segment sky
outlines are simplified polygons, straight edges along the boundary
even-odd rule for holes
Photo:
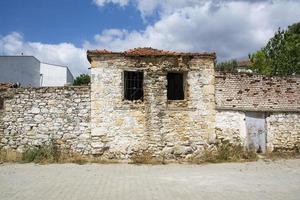
[[[88,73],[89,64],[86,58],[86,50],[91,49],[106,49],[112,51],[121,51],[137,47],[151,47],[161,49],[188,52],[216,52],[218,61],[245,58],[251,53],[263,47],[279,27],[283,28],[300,21],[300,0],[0,0],[0,55],[33,55],[43,62],[63,65],[67,65],[75,76],[84,73]]]

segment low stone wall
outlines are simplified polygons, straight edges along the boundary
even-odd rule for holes
[[[5,100],[1,123],[4,129],[0,135],[0,148],[11,149],[15,149],[22,152],[25,148],[47,144],[53,139],[60,144],[62,148],[85,154],[91,153],[90,136],[90,87],[50,87],[48,88],[10,88],[3,95]]]
[[[282,113],[274,113],[267,117],[267,121],[268,141],[268,149],[274,151],[299,151],[300,149],[300,113],[284,113],[280,112]]]

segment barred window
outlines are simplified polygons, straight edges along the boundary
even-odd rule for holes
[[[124,71],[124,96],[126,100],[132,100],[130,101],[137,100],[143,100],[143,72],[139,71]]]
[[[179,73],[171,72],[167,74],[167,96],[168,100],[184,100],[184,80],[183,73]]]
[[[0,97],[0,110],[3,110],[4,108],[4,99]]]

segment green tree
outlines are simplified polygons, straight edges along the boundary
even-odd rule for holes
[[[260,50],[249,56],[251,61],[253,64],[252,69],[256,72],[267,75],[283,75],[300,74],[300,23],[297,23],[289,26],[287,30],[283,30],[279,29],[275,34],[273,38],[268,41],[267,45]]]
[[[90,76],[87,74],[82,74],[77,77],[76,78],[73,83],[74,86],[87,85],[89,85],[90,81]]]

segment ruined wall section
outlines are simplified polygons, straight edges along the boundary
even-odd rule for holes
[[[3,110],[0,110],[0,141],[1,141],[4,135],[4,132],[3,119],[4,114]]]
[[[120,159],[130,158],[131,156],[144,151],[151,152],[154,157],[164,157],[168,159],[185,158],[203,147],[208,141],[210,137],[214,139],[215,114],[214,87],[214,72],[213,68],[214,64],[212,59],[194,58],[195,59],[173,57],[169,56],[165,57],[122,57],[109,56],[97,58],[92,61],[91,108],[91,116],[92,140],[99,149],[94,153],[103,154],[104,157],[112,157]],[[128,101],[123,98],[124,89],[123,82],[123,74],[124,70],[143,70],[144,74],[144,101]],[[186,73],[186,96],[185,100],[179,101],[167,101],[167,71],[178,71]]]
[[[267,129],[266,142],[267,150],[271,152],[274,151],[300,151],[300,113],[294,112],[266,112],[266,131]],[[240,143],[246,146],[247,144],[247,135],[245,119],[245,111],[240,111],[218,110],[216,113],[216,134],[219,141],[229,141],[232,143]]]
[[[246,144],[247,138],[246,130],[245,117],[246,117],[244,112],[240,111],[217,111],[216,114],[216,133],[218,140],[218,142],[227,141],[232,142],[230,143],[235,143],[240,144],[238,143]]]
[[[5,98],[5,103],[2,121],[4,130],[3,132],[3,136],[0,142],[0,148],[7,148],[15,149],[22,152],[25,148],[49,144],[52,139],[64,149],[86,154],[91,153],[90,138],[90,87],[52,87],[50,88],[11,88],[7,90]]]
[[[295,151],[299,152],[300,150],[300,113],[299,113],[278,112],[280,113],[273,113],[266,119],[267,121],[267,130],[268,134],[267,141],[267,147],[269,151]]]

